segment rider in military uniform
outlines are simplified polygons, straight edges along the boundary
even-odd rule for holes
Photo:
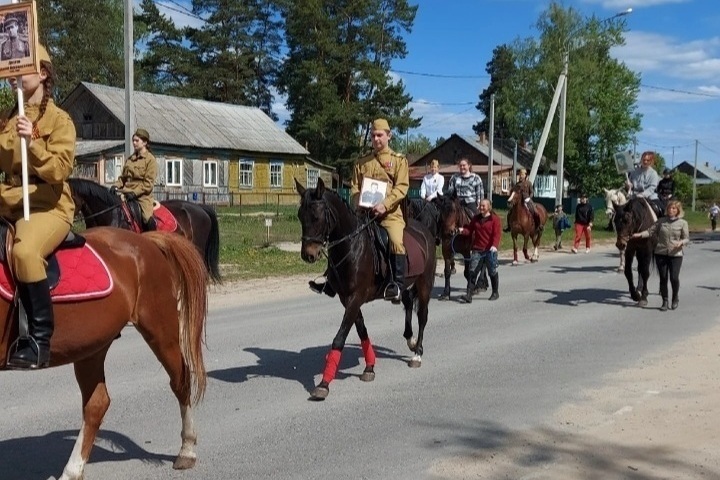
[[[385,300],[399,301],[404,284],[406,268],[406,256],[403,241],[403,234],[405,223],[401,206],[402,200],[406,197],[409,187],[409,175],[408,162],[404,155],[395,152],[387,146],[392,136],[388,122],[384,119],[376,119],[372,125],[372,139],[373,153],[358,160],[355,164],[351,184],[351,194],[354,203],[357,207],[363,179],[368,178],[387,182],[386,196],[383,201],[372,207],[372,213],[380,219],[380,223],[388,232],[391,254],[390,261],[394,280],[388,284],[384,294]]]
[[[75,208],[68,181],[74,162],[76,131],[70,116],[54,104],[51,95],[55,78],[50,58],[45,48],[39,44],[37,51],[40,62],[40,73],[22,76],[22,85],[17,85],[13,78],[10,86],[22,88],[25,96],[25,115],[20,116],[16,106],[5,119],[0,134],[0,169],[5,176],[0,185],[0,215],[15,226],[14,242],[10,260],[16,279],[18,294],[27,315],[29,336],[19,341],[17,349],[7,362],[9,368],[41,368],[50,365],[50,341],[54,328],[53,309],[46,272],[46,257],[54,251],[69,234],[73,220]],[[27,145],[29,205],[30,209],[29,222],[23,219],[23,207],[21,157],[21,138],[25,138]]]
[[[132,138],[133,146],[135,150],[134,154],[129,157],[124,166],[120,177],[111,188],[111,191],[123,194],[126,200],[136,199],[140,205],[142,213],[142,219],[146,230],[156,230],[156,224],[153,214],[153,200],[152,193],[157,175],[157,160],[147,147],[150,136],[146,129],[137,129]]]
[[[7,35],[7,40],[4,41],[0,47],[0,60],[8,60],[28,57],[30,54],[29,45],[27,41],[19,37],[18,32],[19,27],[17,18],[12,17],[5,20],[3,24],[4,29]]]
[[[515,196],[519,196],[521,201],[526,205],[531,214],[537,228],[543,229],[543,227],[537,214],[534,203],[532,200],[533,192],[533,186],[527,177],[527,171],[524,167],[518,170],[519,179],[513,187],[511,195],[508,199],[508,203],[512,201]],[[509,233],[511,230],[509,222],[509,212],[507,218],[507,225],[504,231]]]

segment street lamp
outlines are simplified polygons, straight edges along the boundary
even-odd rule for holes
[[[577,32],[577,29],[569,34],[565,50],[563,54],[563,68],[561,76],[564,80],[562,87],[560,102],[560,111],[558,139],[557,179],[556,194],[556,204],[562,204],[564,187],[564,155],[565,133],[566,119],[568,72],[570,47],[570,36]],[[605,19],[600,22],[601,24],[632,13],[632,7]]]

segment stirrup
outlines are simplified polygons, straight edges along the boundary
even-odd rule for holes
[[[392,282],[387,285],[384,290],[383,296],[386,301],[391,301],[394,303],[400,303],[402,290],[396,283]],[[392,295],[393,292],[388,291],[393,287],[397,288],[397,295]]]
[[[19,337],[12,343],[8,349],[8,355],[5,368],[13,370],[32,370],[45,368],[49,367],[49,347],[47,354],[47,359],[41,362],[40,346],[32,336],[28,335]],[[13,361],[14,356],[26,349],[32,351],[35,357],[35,362],[30,362],[24,359],[16,359]],[[24,342],[23,346],[21,348],[21,342]]]
[[[309,284],[309,288],[314,292],[320,294],[322,294],[324,290],[326,283],[325,283],[320,284],[312,280],[308,282]]]

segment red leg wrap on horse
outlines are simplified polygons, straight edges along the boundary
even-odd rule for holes
[[[365,360],[367,366],[371,367],[375,365],[376,358],[374,350],[369,338],[361,341],[361,345]]]
[[[333,349],[327,354],[326,359],[326,364],[323,375],[323,381],[329,383],[335,378],[341,356],[341,351]]]

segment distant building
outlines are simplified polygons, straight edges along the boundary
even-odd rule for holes
[[[716,182],[720,182],[720,172],[717,171],[707,162],[697,165],[697,175],[696,179],[697,185],[702,185]],[[693,178],[695,174],[695,169],[694,164],[687,161],[683,161],[674,169],[686,174]]]

